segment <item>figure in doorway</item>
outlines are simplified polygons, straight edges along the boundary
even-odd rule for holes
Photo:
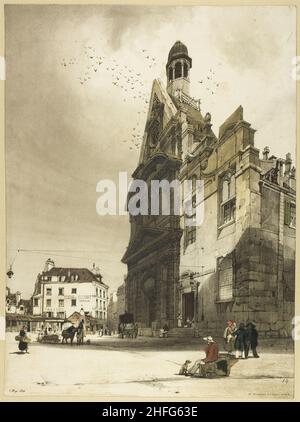
[[[177,317],[177,322],[178,328],[182,328],[182,317],[180,312]]]

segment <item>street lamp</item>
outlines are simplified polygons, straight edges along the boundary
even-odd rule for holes
[[[8,272],[6,273],[9,279],[11,279],[14,274],[14,272],[12,270],[12,266],[10,266],[10,268]]]

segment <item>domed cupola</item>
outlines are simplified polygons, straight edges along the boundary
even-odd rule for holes
[[[175,95],[177,91],[181,91],[188,95],[189,95],[189,86],[190,82],[189,77],[189,73],[192,66],[192,60],[189,56],[187,47],[180,41],[176,41],[169,52],[167,66],[166,64],[167,78],[167,90],[170,95]]]

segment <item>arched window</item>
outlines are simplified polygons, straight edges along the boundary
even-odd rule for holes
[[[188,76],[188,66],[185,62],[184,64],[184,77],[187,78]]]
[[[173,78],[173,69],[171,66],[169,69],[169,80],[170,82]]]
[[[182,77],[182,67],[180,62],[177,62],[175,65],[175,79],[178,78]]]

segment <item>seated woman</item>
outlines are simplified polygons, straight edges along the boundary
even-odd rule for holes
[[[213,339],[211,336],[209,336],[202,339],[207,342],[207,346],[205,350],[206,356],[204,359],[197,360],[192,367],[188,372],[188,374],[193,376],[194,375],[199,371],[200,376],[205,376],[207,368],[211,366],[212,363],[218,360],[219,354],[219,348],[217,344]]]
[[[168,334],[169,328],[167,324],[165,324],[161,330],[160,328],[160,332],[159,336],[162,338],[167,338],[168,336]]]

